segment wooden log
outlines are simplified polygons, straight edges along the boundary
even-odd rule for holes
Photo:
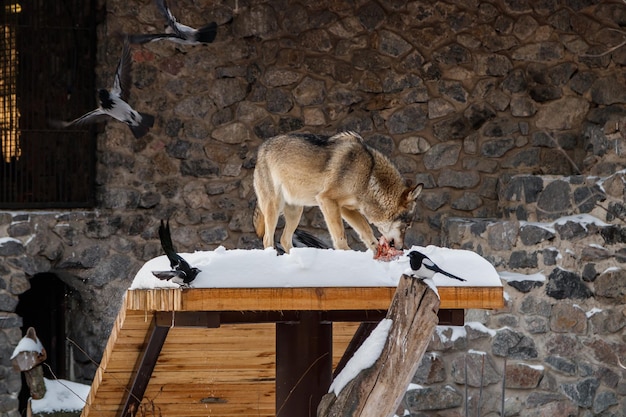
[[[392,321],[381,354],[371,367],[363,370],[337,393],[335,388],[323,397],[317,409],[317,417],[388,417],[393,416],[399,405],[429,343],[438,321],[437,313],[440,301],[436,292],[423,281],[403,274],[387,314],[387,319]]]
[[[29,388],[32,399],[40,399],[45,396],[46,390],[43,373],[43,369],[41,365],[46,359],[47,355],[37,336],[34,328],[30,327],[23,339],[23,341],[31,340],[32,342],[26,346],[38,346],[38,348],[33,347],[34,350],[23,350],[11,359],[14,368],[24,373],[25,379]]]

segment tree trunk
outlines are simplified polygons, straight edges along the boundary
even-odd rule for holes
[[[429,343],[438,321],[439,296],[423,281],[403,274],[386,317],[393,321],[380,356],[370,368],[363,370],[341,390],[337,397],[333,391],[325,395],[318,406],[317,417],[388,417],[393,416],[399,405]]]

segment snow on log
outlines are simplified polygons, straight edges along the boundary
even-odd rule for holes
[[[436,293],[426,282],[406,275],[402,275],[386,317],[371,335],[376,340],[366,340],[332,384],[328,393],[322,399],[317,410],[317,417],[389,417],[394,415],[430,341],[438,322],[437,314],[440,300]],[[379,341],[381,334],[386,336],[382,350]],[[343,374],[350,371],[349,377]],[[358,364],[365,364],[360,369]],[[371,355],[367,361],[368,351]]]

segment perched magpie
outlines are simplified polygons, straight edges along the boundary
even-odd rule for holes
[[[177,22],[164,0],[156,0],[157,7],[166,19],[168,26],[165,33],[149,34],[140,34],[130,35],[130,43],[141,44],[164,39],[172,41],[180,44],[195,45],[205,43],[211,43],[215,39],[217,31],[217,26],[216,22],[212,22],[198,29],[193,28]]]
[[[129,43],[127,39],[125,39],[121,57],[117,67],[113,86],[111,90],[101,89],[98,91],[99,103],[99,107],[70,122],[52,120],[50,123],[54,126],[63,128],[74,125],[80,125],[98,122],[102,121],[110,117],[127,124],[136,138],[144,136],[154,124],[154,116],[136,111],[127,103],[132,82],[131,71],[131,59]]]
[[[440,273],[451,278],[456,279],[460,281],[467,281],[464,279],[459,277],[445,271],[440,268],[425,255],[416,250],[409,252],[410,266],[417,277],[422,278],[432,278],[436,273]]]
[[[319,239],[315,236],[310,233],[300,229],[296,229],[292,238],[292,243],[293,247],[309,247],[323,249],[329,249],[329,245],[326,244]],[[280,243],[277,240],[275,243],[275,247],[278,254],[281,255],[285,253],[284,249]]]
[[[170,280],[185,287],[188,287],[190,283],[194,280],[199,272],[201,272],[198,268],[192,267],[179,255],[176,252],[173,246],[169,225],[169,219],[166,224],[162,219],[159,229],[159,238],[163,249],[170,262],[170,265],[173,270],[169,271],[152,271],[153,275],[162,280]]]

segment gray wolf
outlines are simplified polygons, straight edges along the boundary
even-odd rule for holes
[[[397,248],[402,248],[405,232],[412,220],[417,198],[423,188],[421,184],[411,187],[407,186],[398,171],[384,155],[365,144],[361,136],[353,132],[342,132],[330,137],[312,134],[288,134],[276,136],[267,140],[259,147],[254,177],[254,188],[258,199],[253,219],[257,235],[263,238],[264,248],[273,246],[275,230],[279,216],[283,214],[286,220],[280,242],[287,253],[292,246],[292,236],[299,223],[304,206],[319,206],[326,222],[335,249],[349,249],[343,225],[342,218],[355,229],[364,244],[375,252],[378,243],[369,223],[374,224],[386,240]]]

